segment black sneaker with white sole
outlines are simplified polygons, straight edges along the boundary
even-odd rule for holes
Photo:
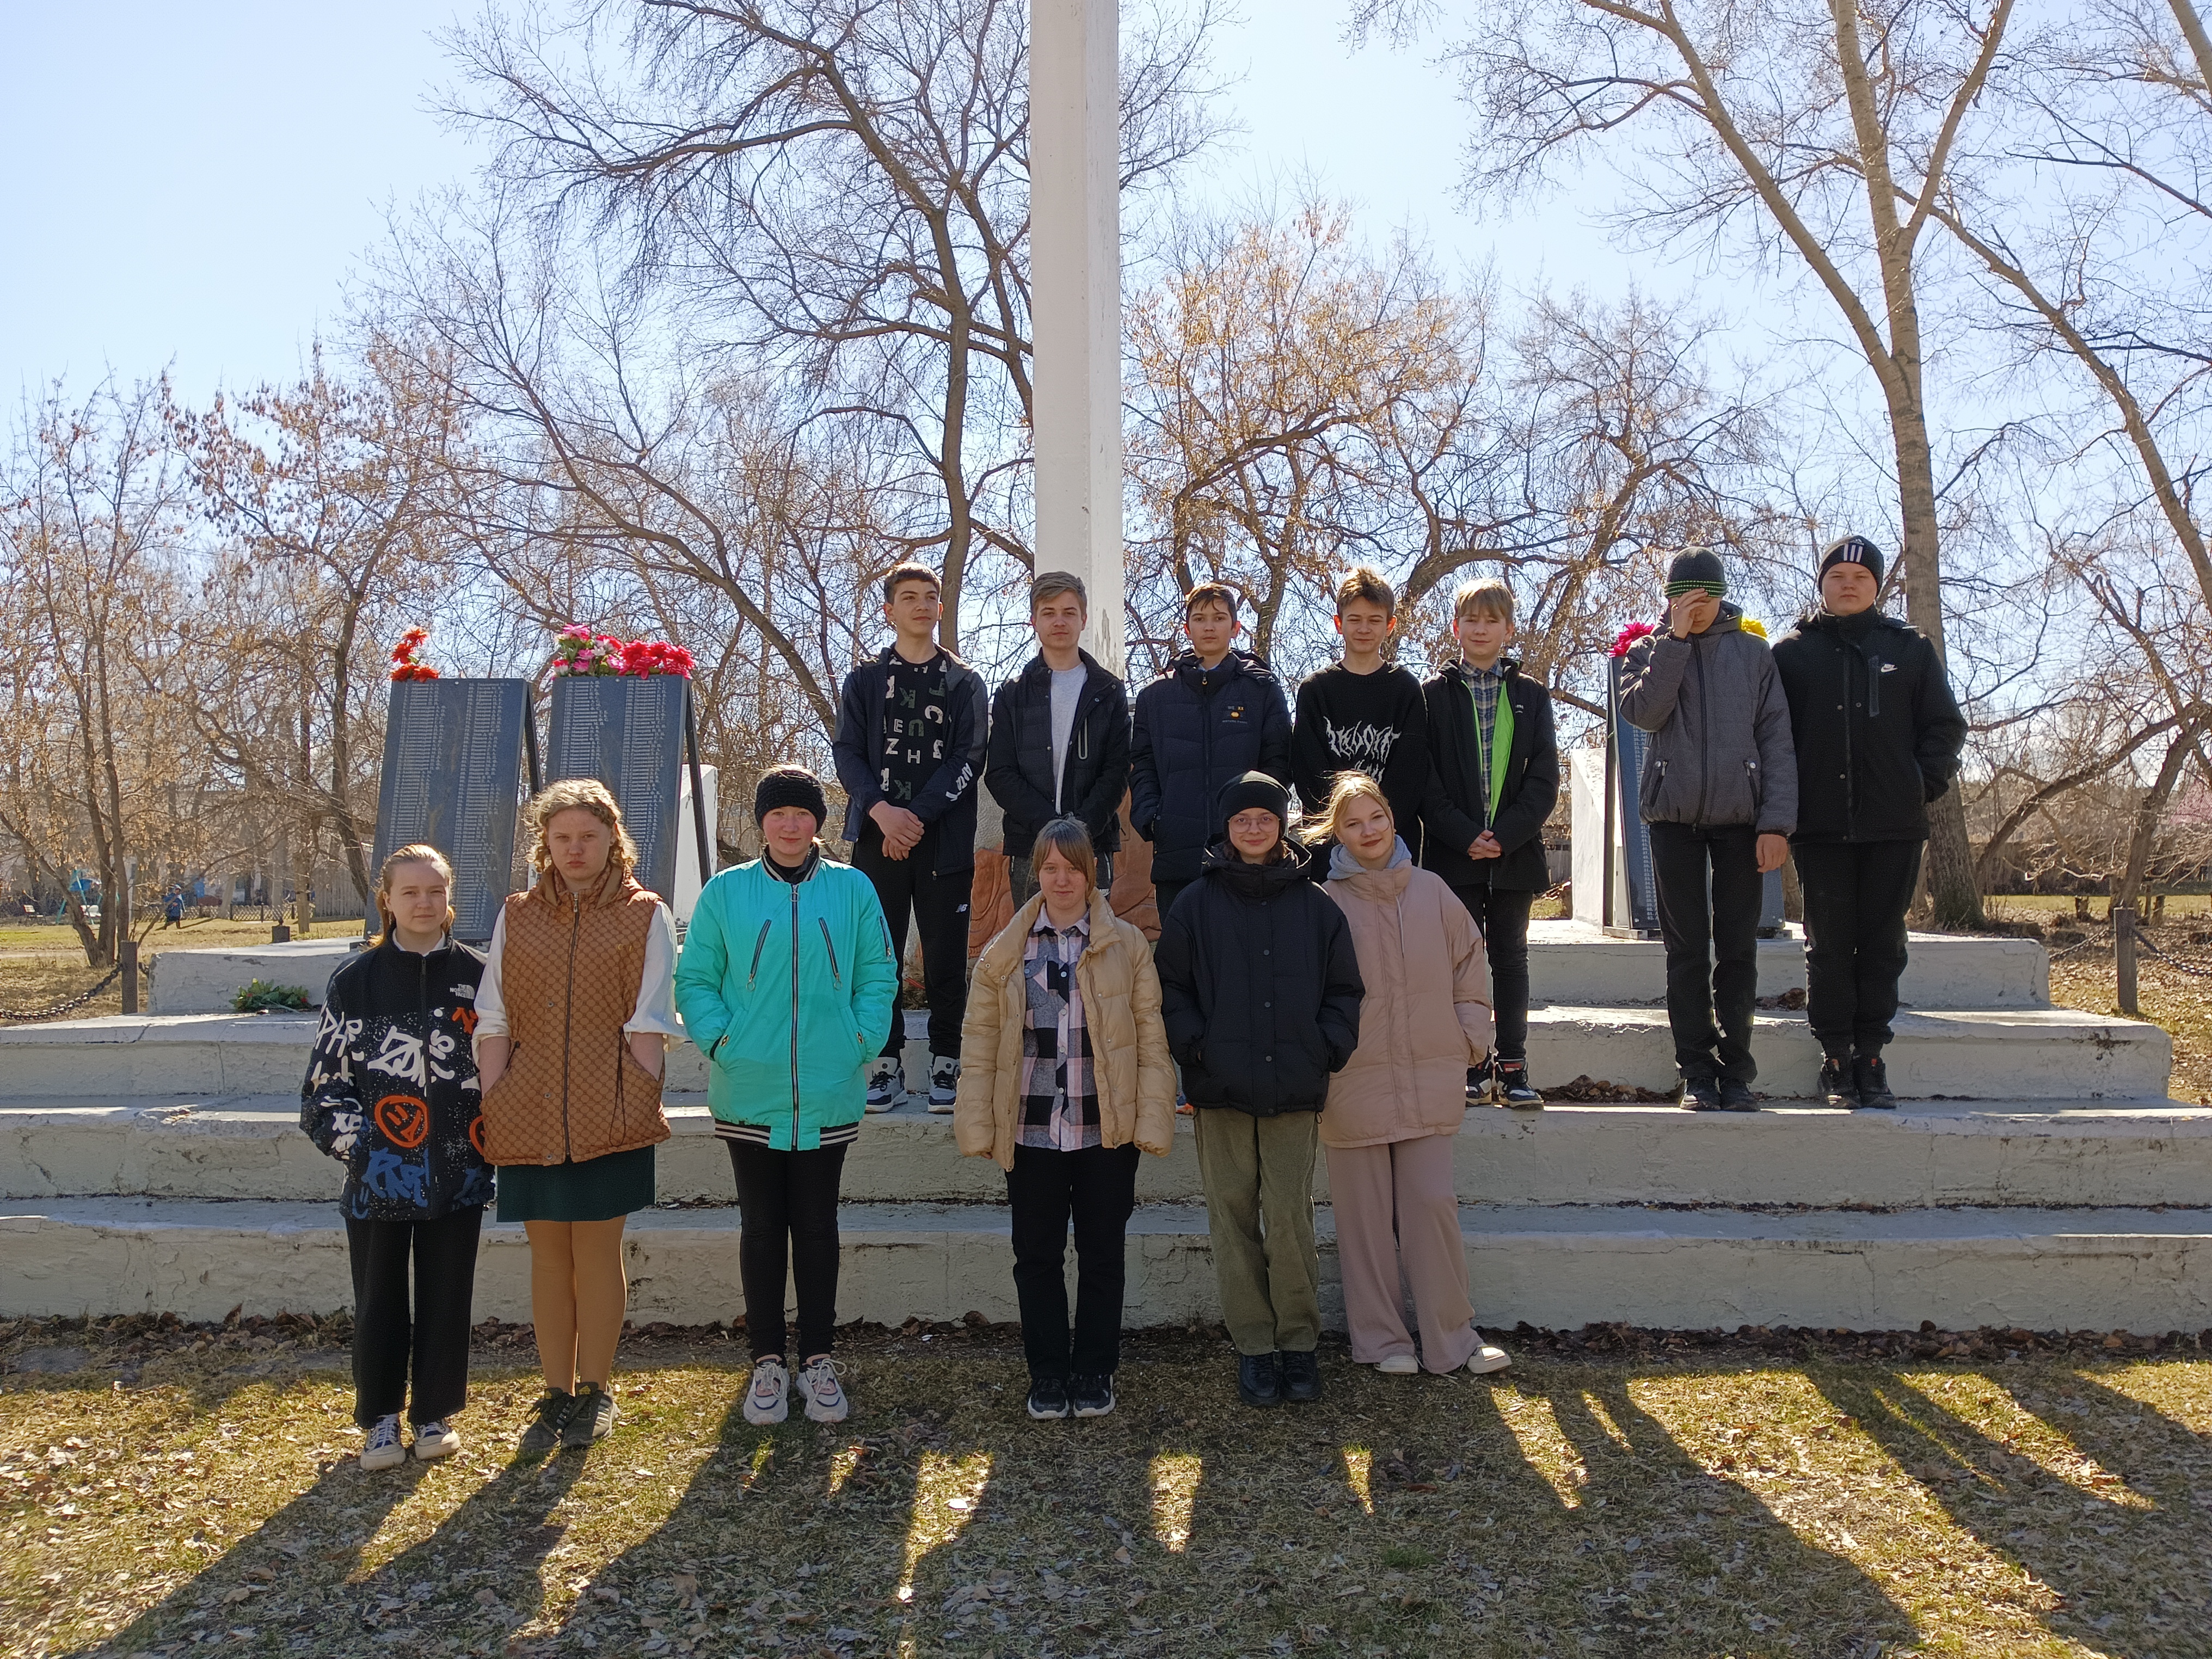
[[[617,1417],[616,1403],[611,1393],[602,1385],[586,1382],[580,1385],[574,1398],[574,1407],[564,1422],[561,1439],[564,1448],[580,1449],[609,1434]]]
[[[951,1114],[955,1109],[960,1062],[958,1057],[933,1054],[930,1062],[930,1085],[927,1109],[930,1113],[939,1115]]]
[[[1872,1054],[1860,1054],[1850,1063],[1860,1107],[1876,1109],[1895,1109],[1898,1100],[1887,1082],[1886,1066],[1878,1053]]]
[[[1542,1109],[1546,1103],[1543,1097],[1530,1085],[1526,1061],[1520,1060],[1497,1060],[1494,1066],[1494,1095],[1499,1104],[1510,1109],[1523,1110]]]
[[[574,1395],[565,1391],[549,1389],[534,1407],[532,1420],[520,1438],[520,1450],[526,1455],[550,1452],[560,1444],[562,1431],[577,1402]]]
[[[1067,1380],[1058,1376],[1039,1376],[1033,1378],[1027,1401],[1028,1416],[1037,1421],[1067,1419],[1073,1413]]]
[[[1850,1057],[1829,1054],[1823,1057],[1817,1090],[1829,1107],[1847,1109],[1855,1109],[1862,1105]]]
[[[1734,1079],[1723,1079],[1719,1085],[1720,1109],[1734,1112],[1757,1112],[1759,1109],[1756,1095],[1748,1085]]]
[[[1468,1067],[1467,1072],[1465,1101],[1469,1107],[1489,1103],[1493,1097],[1494,1081],[1492,1062],[1486,1059],[1480,1063]]]
[[[1705,1077],[1686,1077],[1681,1082],[1679,1105],[1682,1109],[1696,1111],[1717,1111],[1723,1109],[1720,1091],[1716,1079]]]
[[[1115,1397],[1111,1374],[1077,1375],[1070,1380],[1067,1390],[1074,1417],[1096,1418],[1109,1414],[1115,1409]]]

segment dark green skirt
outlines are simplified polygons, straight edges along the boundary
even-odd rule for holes
[[[501,1222],[529,1221],[593,1222],[612,1219],[653,1205],[655,1194],[654,1147],[649,1146],[581,1162],[545,1165],[506,1165],[497,1170],[497,1219]]]

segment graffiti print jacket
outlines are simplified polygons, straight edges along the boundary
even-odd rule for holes
[[[456,1209],[486,1204],[494,1195],[493,1171],[483,1158],[479,1085],[471,1051],[476,995],[485,963],[482,954],[451,940],[424,956],[404,951],[389,940],[351,957],[332,975],[301,1097],[301,1127],[322,1151],[345,1164],[348,1174],[341,1201],[344,1215],[357,1219],[436,1219]]]

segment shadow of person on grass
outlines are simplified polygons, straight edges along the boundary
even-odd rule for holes
[[[1875,1379],[1817,1374],[1814,1380],[1837,1409],[1851,1416],[1966,1533],[2052,1590],[2062,1601],[2037,1615],[2051,1632],[2116,1656],[2197,1651],[2212,1607],[2202,1567],[2212,1528],[2189,1481],[2208,1467],[2205,1438],[2083,1373],[2041,1377],[2015,1392],[2026,1376],[2002,1372],[1960,1374],[2011,1396],[2015,1405],[2063,1436],[2091,1461],[2070,1480],[1959,1415],[1931,1379],[1893,1372]]]

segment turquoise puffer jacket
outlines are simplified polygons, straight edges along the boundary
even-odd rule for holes
[[[787,883],[756,860],[719,873],[705,886],[692,914],[675,975],[675,998],[687,1031],[709,1062],[711,1110],[718,1124],[764,1128],[774,1150],[813,1150],[822,1146],[824,1130],[848,1129],[864,1115],[866,1064],[879,1052],[888,1034],[899,981],[881,908],[868,878],[849,866],[819,858],[804,881]]]

